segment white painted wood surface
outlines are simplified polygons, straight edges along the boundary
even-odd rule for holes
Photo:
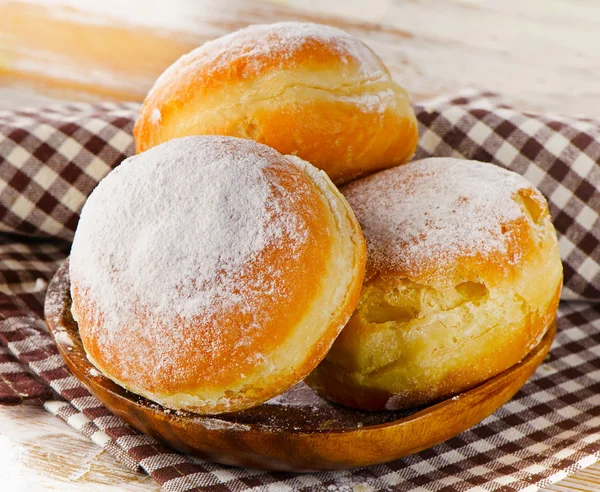
[[[208,39],[251,23],[295,19],[323,20],[340,26],[363,38],[384,60],[397,80],[418,100],[472,86],[500,92],[519,107],[600,116],[600,3],[596,0],[359,0],[281,0],[271,4],[226,0],[176,0],[147,2],[142,0],[92,2],[87,0],[0,0],[0,84],[31,88],[60,97],[110,99],[141,99],[163,68],[182,53]],[[11,95],[0,94],[4,104],[11,104]]]
[[[249,2],[229,8],[226,0],[219,3],[212,0],[172,0],[160,2],[107,0],[98,3],[85,0],[0,0],[0,109],[44,104],[63,99],[94,100],[141,99],[166,62],[203,40],[252,22],[314,18],[321,16],[363,37],[390,67],[394,75],[417,100],[472,86],[500,92],[522,108],[600,116],[600,0],[407,0],[280,0],[264,6]],[[157,484],[144,474],[128,470],[62,421],[33,405],[0,408],[0,492],[49,490],[102,492],[115,491],[150,492],[160,490]],[[95,35],[116,26],[123,29],[110,32],[120,41],[130,27],[134,33],[131,43],[160,38],[166,47],[162,52],[140,49],[136,58],[134,51],[104,59],[103,46],[92,46],[60,56],[61,46],[46,46],[44,35],[51,37],[53,23],[43,23],[43,15],[49,15],[52,22],[67,21]],[[600,465],[596,464],[551,487],[546,492],[600,491]],[[33,11],[42,18],[34,31],[23,30],[21,25]],[[35,5],[32,11],[19,10],[23,4]],[[26,47],[29,34],[35,49]],[[291,7],[303,9],[304,13],[294,12]]]
[[[62,492],[84,491],[89,492],[115,492],[119,491],[144,492],[160,491],[159,485],[151,478],[145,474],[125,468],[110,455],[55,416],[47,412],[41,407],[27,404],[19,406],[0,406],[0,492],[29,492],[51,490]]]

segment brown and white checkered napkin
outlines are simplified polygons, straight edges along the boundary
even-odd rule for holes
[[[138,433],[108,411],[68,372],[40,318],[47,282],[68,252],[80,208],[98,181],[134,150],[131,131],[137,108],[131,104],[72,104],[36,110],[0,113],[0,401],[14,404],[28,398],[44,400],[46,408],[107,450],[128,467],[144,469],[169,491],[210,490],[356,490],[443,491],[534,491],[600,459],[600,303],[600,275],[600,120],[522,113],[508,107],[494,94],[469,92],[453,98],[441,99],[416,107],[422,141],[416,157],[448,155],[494,162],[524,175],[546,194],[557,230],[565,269],[564,299],[587,301],[560,305],[558,337],[547,360],[514,399],[476,427],[436,447],[392,463],[342,472],[307,474],[279,473],[232,468],[200,461],[165,448],[150,437]]]

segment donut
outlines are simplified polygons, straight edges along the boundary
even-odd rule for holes
[[[349,184],[341,190],[359,219],[367,244],[367,264],[364,285],[357,308],[325,359],[306,380],[323,397],[344,405],[367,410],[402,409],[438,401],[472,388],[517,363],[539,342],[555,318],[562,284],[562,268],[555,233],[544,196],[523,177],[491,164],[450,158],[428,158],[377,173]]]
[[[357,305],[364,273],[366,249],[360,228],[348,204],[326,174],[294,156],[287,157],[255,141],[216,136],[193,136],[170,141],[126,160],[102,180],[86,202],[77,227],[70,258],[72,310],[88,358],[99,371],[121,387],[170,409],[183,409],[202,414],[228,412],[253,407],[282,392],[304,378],[325,355]]]
[[[159,77],[143,103],[134,131],[137,153],[174,138],[193,135],[226,135],[255,140],[270,146],[284,154],[296,155],[323,170],[338,184],[375,171],[407,162],[415,151],[418,137],[417,122],[405,90],[391,79],[390,73],[377,55],[358,39],[336,28],[309,23],[283,22],[269,25],[254,25],[206,43],[180,58]]]

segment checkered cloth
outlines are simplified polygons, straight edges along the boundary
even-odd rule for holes
[[[600,456],[600,306],[600,256],[600,120],[523,113],[506,106],[495,94],[470,92],[416,106],[422,140],[416,158],[433,155],[469,158],[492,162],[523,174],[546,194],[559,236],[560,248],[565,267],[564,299],[586,302],[562,302],[559,312],[559,331],[550,356],[512,401],[473,429],[428,450],[388,464],[341,472],[306,474],[277,473],[233,468],[204,462],[170,451],[148,436],[142,435],[111,414],[69,373],[41,320],[43,299],[48,280],[68,253],[81,205],[99,180],[134,150],[131,132],[137,106],[130,104],[71,104],[36,110],[0,113],[0,402],[16,403],[29,398],[45,401],[43,406],[107,450],[128,467],[144,469],[169,491],[210,490],[290,490],[509,491],[536,490],[596,461]]]

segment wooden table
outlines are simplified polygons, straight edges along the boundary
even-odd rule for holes
[[[296,19],[332,23],[361,37],[377,52],[416,101],[468,87],[479,87],[504,93],[511,102],[522,108],[594,116],[600,115],[600,2],[593,0],[487,0],[295,0],[264,3],[224,0],[170,0],[156,4],[142,0],[89,2],[85,0],[0,0],[0,109],[43,104],[59,100],[142,100],[157,75],[181,54],[211,38],[252,23]],[[0,489],[4,492],[46,490],[103,492],[121,490],[150,492],[160,490],[151,478],[125,469],[106,453],[58,419],[32,404],[16,407],[0,407]],[[600,491],[600,465],[596,464],[545,490],[550,491]]]

